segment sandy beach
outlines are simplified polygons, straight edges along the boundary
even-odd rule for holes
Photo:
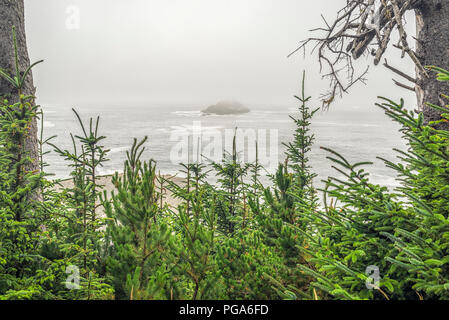
[[[116,192],[116,189],[112,182],[112,175],[108,175],[106,176],[102,176],[98,177],[98,184],[103,186],[103,191],[104,189],[107,193],[109,197],[112,192]],[[175,198],[172,193],[168,190],[166,188],[167,183],[165,183],[163,193],[163,203],[175,208],[181,203],[180,199]],[[183,183],[184,179],[180,177],[172,176],[161,176],[166,179],[170,180],[179,185]],[[61,187],[56,188],[59,190],[73,186],[73,183],[71,179],[67,179],[60,182]],[[159,178],[157,184],[158,192],[160,189],[160,179]],[[99,207],[99,211],[102,212],[103,207]],[[121,177],[124,174],[120,174]]]

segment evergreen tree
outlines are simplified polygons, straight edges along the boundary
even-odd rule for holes
[[[42,288],[33,281],[35,272],[38,266],[36,257],[39,239],[40,226],[43,222],[38,210],[38,203],[33,196],[38,192],[42,176],[37,172],[28,170],[36,159],[32,159],[26,147],[26,143],[30,133],[29,129],[38,111],[38,106],[34,106],[34,97],[24,95],[23,90],[27,76],[37,63],[32,65],[22,74],[19,69],[19,61],[15,31],[13,27],[13,41],[15,57],[15,75],[11,75],[0,68],[0,78],[14,88],[18,98],[16,103],[11,103],[6,99],[0,102],[0,240],[0,299],[20,299],[40,296]]]
[[[122,178],[116,173],[112,179],[117,191],[111,195],[111,201],[108,202],[106,192],[103,199],[106,214],[109,219],[107,230],[108,238],[111,242],[110,255],[107,261],[107,267],[110,274],[113,278],[116,298],[121,299],[166,299],[173,296],[170,286],[169,271],[173,264],[170,253],[166,252],[171,248],[171,229],[162,216],[158,201],[161,196],[157,191],[156,184],[156,167],[153,161],[145,162],[141,160],[146,138],[139,142],[135,139],[132,148],[128,153]]]
[[[344,178],[329,178],[325,191],[327,199],[332,199],[331,204],[326,203],[325,210],[310,221],[315,231],[300,230],[310,239],[308,248],[303,250],[311,257],[310,261],[314,267],[300,266],[303,271],[315,279],[313,286],[320,291],[320,296],[329,298],[350,299],[446,299],[447,277],[445,277],[447,265],[445,236],[447,211],[444,191],[447,187],[447,156],[448,137],[447,132],[434,128],[438,123],[430,123],[425,126],[423,115],[412,112],[405,109],[403,99],[399,104],[384,98],[384,103],[380,104],[388,116],[402,125],[401,131],[409,144],[409,150],[405,151],[398,150],[400,163],[384,160],[387,165],[398,172],[402,186],[393,192],[382,186],[370,183],[368,174],[362,167],[370,163],[350,164],[343,156],[332,150],[326,149],[331,154],[328,158],[335,164],[335,168]],[[439,77],[440,81],[449,81],[449,72],[438,68],[431,68],[440,71]],[[443,119],[437,121],[447,121],[449,109],[432,105],[442,114]],[[375,279],[366,271],[375,267],[378,272],[379,279]]]
[[[317,175],[313,172],[309,162],[309,153],[311,152],[315,137],[310,128],[312,119],[319,109],[311,110],[307,104],[311,98],[306,96],[305,91],[305,72],[303,72],[301,91],[301,96],[294,96],[300,103],[299,110],[300,116],[297,118],[290,116],[296,126],[292,142],[284,143],[287,149],[286,154],[288,163],[288,167],[291,171],[293,176],[293,186],[296,199],[297,205],[304,207],[305,210],[317,208],[318,200],[316,197],[316,191],[313,185],[313,180]]]
[[[449,106],[443,107],[429,104],[429,107],[436,109],[443,119],[424,125],[423,114],[416,115],[405,110],[403,103],[397,104],[389,100],[385,100],[381,106],[390,117],[402,125],[402,131],[409,144],[409,150],[405,152],[397,150],[402,163],[398,164],[385,160],[386,164],[397,171],[402,181],[401,193],[408,198],[409,204],[407,208],[413,218],[408,220],[407,227],[398,226],[393,230],[386,230],[385,234],[394,244],[396,248],[392,255],[386,258],[392,265],[392,269],[397,269],[406,272],[418,299],[448,299],[449,277],[447,276],[449,268],[447,234],[448,236],[449,194],[449,154],[448,150],[449,138],[447,131],[438,130],[440,122],[449,122]],[[438,80],[442,82],[449,82],[449,71],[435,67],[428,68],[438,72]],[[448,95],[442,95],[443,98],[448,99]]]
[[[217,177],[220,188],[217,193],[216,205],[218,209],[218,218],[219,230],[226,235],[231,235],[239,228],[238,224],[244,224],[247,218],[248,211],[246,195],[247,191],[247,185],[243,182],[251,165],[240,162],[236,144],[237,135],[234,135],[232,148],[231,152],[224,150],[222,162],[213,162],[212,166]]]
[[[26,97],[22,95],[18,103],[11,105],[6,101],[0,107],[0,161],[1,165],[0,176],[0,262],[0,299],[15,299],[30,298],[40,293],[40,287],[33,284],[32,279],[37,266],[36,259],[39,237],[39,227],[42,222],[39,214],[37,201],[32,199],[32,195],[39,189],[41,177],[39,173],[30,172],[25,169],[31,160],[24,146],[30,122],[36,114],[37,107],[30,103],[31,97]]]
[[[42,206],[45,213],[51,217],[47,222],[41,248],[41,254],[44,258],[48,267],[39,275],[40,281],[46,284],[50,291],[64,299],[101,299],[112,296],[112,289],[105,281],[105,258],[102,256],[105,220],[97,214],[99,203],[99,196],[103,186],[99,184],[98,175],[98,168],[102,166],[107,159],[107,150],[100,144],[105,137],[99,135],[99,116],[94,123],[91,117],[87,131],[79,114],[73,110],[83,133],[81,136],[70,134],[73,146],[73,151],[63,150],[47,140],[47,142],[60,156],[65,158],[71,168],[72,186],[62,187],[58,181],[51,183],[45,183],[44,194],[47,204]],[[66,281],[70,270],[76,270],[80,275],[79,288],[71,290]],[[51,278],[59,284],[50,283]],[[59,191],[54,190],[59,187]]]
[[[220,273],[224,288],[224,295],[221,299],[240,300],[271,300],[279,297],[276,291],[274,291],[268,275],[272,277],[279,278],[283,275],[283,261],[274,248],[266,245],[264,242],[264,237],[261,231],[257,230],[257,227],[248,227],[237,231],[231,236],[225,238],[219,245],[215,256]]]
[[[316,176],[309,165],[309,156],[314,140],[310,127],[312,118],[318,109],[311,111],[308,104],[311,98],[305,95],[305,73],[303,73],[301,92],[301,97],[294,96],[300,102],[298,118],[290,117],[294,122],[296,127],[292,142],[286,143],[286,160],[284,164],[280,164],[272,180],[274,185],[273,189],[267,188],[264,193],[265,207],[264,214],[257,216],[264,233],[267,244],[275,248],[282,258],[285,269],[281,279],[276,279],[273,283],[279,292],[286,288],[301,288],[294,290],[300,295],[306,295],[303,291],[307,292],[308,280],[296,265],[306,263],[302,248],[307,246],[307,241],[302,234],[298,232],[298,228],[308,228],[307,217],[313,216],[318,208],[318,200],[316,196],[316,191],[313,186],[313,180]]]

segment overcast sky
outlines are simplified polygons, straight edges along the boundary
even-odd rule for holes
[[[45,59],[45,63],[36,68],[34,74],[40,103],[95,103],[110,104],[131,103],[160,103],[188,105],[214,103],[222,99],[235,99],[247,104],[272,104],[291,105],[295,103],[291,96],[298,93],[302,69],[308,71],[308,91],[316,97],[327,88],[328,84],[320,79],[315,55],[304,59],[301,53],[291,58],[286,57],[300,42],[310,34],[308,30],[321,25],[320,13],[331,19],[346,1],[341,0],[110,0],[25,0],[28,47],[32,60]],[[414,103],[413,95],[391,85],[392,74],[381,67],[374,68],[370,72],[368,86],[360,85],[353,89],[352,95],[339,101],[339,105],[373,104],[378,94],[395,98],[404,96]],[[397,53],[389,55],[391,62],[399,62],[398,66],[413,73],[411,64],[399,60]],[[79,10],[79,29],[75,16]],[[413,23],[408,27],[413,30]]]

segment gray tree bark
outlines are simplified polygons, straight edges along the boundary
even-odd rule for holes
[[[24,16],[24,0],[0,0],[0,68],[4,69],[10,74],[15,74],[15,63],[13,42],[12,33],[12,27],[15,26],[16,30],[20,71],[23,73],[30,64],[26,42]],[[33,161],[25,170],[39,172],[38,141],[37,134],[38,130],[36,118],[31,123],[30,131],[24,147]],[[12,103],[17,102],[19,97],[15,88],[5,80],[0,79],[0,96],[4,96]],[[33,79],[31,71],[25,82],[23,90],[23,95],[30,95],[34,96],[35,92],[35,88],[33,85]]]
[[[449,0],[425,0],[421,2],[416,10],[417,36],[417,44],[416,53],[423,66],[434,65],[449,70]],[[416,92],[418,101],[418,105],[422,111],[426,122],[439,120],[441,117],[438,111],[427,106],[426,103],[431,103],[440,106],[445,106],[448,102],[443,100],[440,94],[445,94],[449,95],[449,84],[446,82],[441,82],[436,79],[434,74],[429,74],[428,78],[417,69],[417,81]],[[443,123],[436,127],[439,129],[449,130],[449,123]]]

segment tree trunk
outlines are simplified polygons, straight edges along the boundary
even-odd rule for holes
[[[423,66],[427,66],[434,65],[449,70],[449,1],[445,0],[426,0],[421,2],[418,9],[416,9],[417,37],[417,45],[416,52]],[[430,103],[441,106],[447,105],[447,101],[442,98],[440,94],[449,94],[449,83],[438,81],[433,73],[429,71],[429,77],[427,77],[417,70],[417,81],[416,92],[418,100],[418,107],[423,111],[425,122],[440,120],[441,117],[439,112],[427,106],[426,103]],[[442,123],[436,127],[439,129],[449,130],[449,123]]]
[[[12,30],[15,25],[16,31],[20,71],[23,73],[30,64],[26,43],[24,16],[24,0],[0,0],[0,68],[4,69],[9,74],[15,74],[15,63]],[[39,172],[38,150],[37,125],[37,120],[33,119],[30,127],[30,131],[25,144],[25,149],[33,161],[25,170]],[[4,79],[0,79],[0,97],[4,97],[8,99],[11,104],[17,102],[19,97],[15,88]],[[35,90],[31,71],[25,82],[22,94],[26,95],[30,95],[34,96]]]

